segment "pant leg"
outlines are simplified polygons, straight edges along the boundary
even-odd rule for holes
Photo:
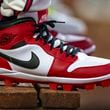
[[[1,9],[0,10],[2,15],[5,16],[10,17],[8,16],[13,16],[15,11],[22,12],[33,11],[37,11],[42,10],[48,8],[49,4],[50,6],[51,0],[3,0],[3,3],[1,5]]]
[[[30,11],[38,11],[46,9],[51,5],[51,0],[36,0],[38,1],[34,0],[33,0],[32,7],[30,7]]]

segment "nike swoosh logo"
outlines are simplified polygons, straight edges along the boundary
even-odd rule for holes
[[[40,63],[40,61],[36,54],[33,52],[31,52],[31,59],[29,61],[25,61],[14,58],[10,56],[6,55],[5,54],[0,52],[0,57],[1,57],[7,60],[12,63],[21,67],[23,67],[29,69],[34,69],[38,67]]]

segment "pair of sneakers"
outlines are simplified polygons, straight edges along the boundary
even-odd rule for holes
[[[94,57],[86,55],[83,51],[76,47],[66,44],[57,38],[53,36],[48,28],[48,26],[50,27],[54,27],[56,22],[58,21],[47,21],[40,23],[36,23],[36,22],[33,18],[29,17],[24,17],[26,18],[21,18],[5,22],[1,22],[0,25],[0,77],[2,81],[3,79],[6,83],[15,83],[19,82],[34,83],[44,83],[49,84],[51,89],[57,89],[58,86],[60,86],[65,90],[69,90],[69,91],[74,89],[74,87],[89,89],[93,89],[95,85],[104,86],[102,87],[109,86],[110,86],[110,60],[102,58]]]
[[[95,45],[89,37],[85,36],[84,36],[87,31],[87,28],[85,24],[79,19],[74,17],[68,16],[67,15],[57,11],[58,10],[52,9],[54,8],[49,8],[49,14],[48,19],[51,20],[55,19],[57,21],[63,21],[66,23],[57,23],[55,27],[56,28],[51,29],[54,34],[59,39],[66,42],[66,44],[72,45],[79,48],[83,49],[86,54],[90,55],[95,51],[96,47]]]

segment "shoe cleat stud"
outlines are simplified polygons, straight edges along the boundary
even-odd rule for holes
[[[68,91],[72,91],[73,89],[73,85],[63,85],[63,90]]]
[[[93,90],[95,88],[95,84],[88,84],[83,87],[87,90]]]
[[[49,85],[50,89],[54,90],[58,90],[57,89],[58,84],[54,83],[50,83]]]
[[[105,80],[107,81],[102,81],[101,84],[101,86],[105,87],[109,87],[110,85],[110,80]]]
[[[9,86],[10,87],[11,86],[12,88],[13,84],[13,81],[9,79],[5,79],[4,82],[5,86]]]

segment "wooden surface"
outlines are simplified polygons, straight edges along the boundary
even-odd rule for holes
[[[17,87],[10,87],[0,86],[0,110],[37,110],[51,110],[56,109],[61,110],[62,108],[67,110],[70,109],[75,109],[80,107],[80,95],[78,91],[71,91],[55,90],[51,90],[46,86],[43,85],[43,87],[37,86],[36,90],[34,87],[34,86],[26,84],[22,84]]]
[[[34,88],[30,87],[2,87],[1,85],[0,90],[0,108],[5,109],[19,109],[26,108],[24,109],[31,108],[36,108],[37,106],[37,102],[36,104],[37,97],[36,90]]]
[[[62,109],[60,108],[67,109],[72,109],[79,108],[80,106],[80,95],[78,91],[68,91],[56,90],[42,89],[41,88],[40,95],[40,96],[42,103],[43,108],[55,108],[60,109],[58,108]]]

